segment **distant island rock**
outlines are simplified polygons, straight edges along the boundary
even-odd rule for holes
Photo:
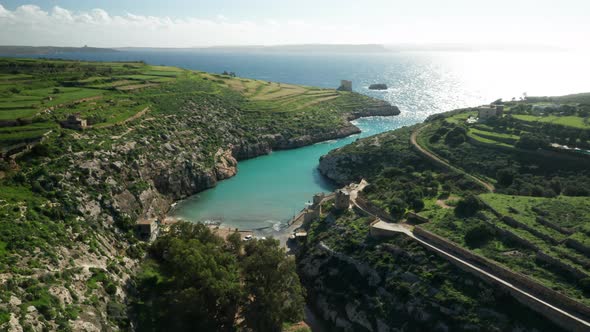
[[[369,87],[370,90],[386,90],[388,89],[387,85],[382,83],[377,83],[379,84],[371,84]]]

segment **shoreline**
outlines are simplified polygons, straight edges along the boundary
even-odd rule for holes
[[[323,143],[333,140],[337,140],[362,133],[362,130],[355,125],[353,121],[363,118],[378,117],[393,117],[397,116],[401,113],[396,106],[390,105],[393,110],[397,110],[397,113],[390,115],[374,114],[366,116],[359,112],[350,114],[345,118],[349,126],[338,129],[334,132],[330,132],[331,136],[327,137],[321,137],[325,139],[310,138],[310,140],[300,145],[286,147],[280,145],[272,147],[264,153],[258,154],[244,158],[239,158],[233,156],[236,160],[235,173],[231,176],[216,180],[219,182],[231,178],[238,174],[239,161],[252,159],[270,154],[274,151],[292,150]],[[280,222],[281,228],[275,231],[272,225],[265,228],[251,229],[241,229],[238,227],[229,226],[221,224],[215,225],[207,225],[214,227],[230,229],[235,229],[241,232],[251,232],[253,236],[272,237],[279,240],[282,246],[286,248],[286,243],[292,227],[291,221],[307,207],[303,206],[301,211],[289,219],[287,223]],[[202,222],[200,221],[187,220],[180,218],[171,216],[170,213],[179,203],[201,192],[213,189],[217,186],[217,181],[214,186],[201,190],[182,198],[171,202],[161,220],[161,224],[165,225],[176,222],[181,220],[189,222]],[[262,229],[270,229],[274,230],[270,234],[261,232]],[[346,130],[352,128],[354,130],[345,131],[345,135],[342,135],[342,130]]]

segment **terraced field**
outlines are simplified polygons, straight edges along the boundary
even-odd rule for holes
[[[246,110],[258,111],[265,110],[275,112],[288,112],[303,110],[314,107],[314,106],[343,96],[347,93],[337,91],[332,89],[322,89],[289,84],[247,79],[237,78],[221,75],[207,74],[203,74],[203,76],[222,84],[240,93],[248,99],[248,104]],[[354,105],[349,105],[350,109]]]
[[[590,300],[581,282],[590,277],[590,253],[587,240],[590,223],[588,218],[590,202],[587,197],[560,197],[555,199],[534,197],[493,194],[483,194],[479,197],[496,212],[486,211],[481,212],[492,226],[488,234],[483,234],[476,245],[467,241],[468,235],[478,222],[471,219],[462,220],[456,218],[452,209],[445,209],[428,206],[421,214],[430,218],[430,222],[422,226],[487,258],[491,259],[513,270],[533,278],[548,287],[563,293],[590,306]]]
[[[590,123],[587,118],[576,116],[557,116],[553,115],[547,116],[523,115],[519,114],[515,114],[513,117],[520,120],[528,122],[537,122],[555,124],[570,127],[582,129],[590,129]]]
[[[488,179],[496,188],[495,193],[477,195],[485,205],[475,214],[466,217],[455,211],[455,207],[438,203],[440,197],[424,200],[424,206],[419,213],[430,220],[424,227],[452,241],[513,270],[534,278],[541,283],[590,306],[590,203],[587,180],[590,161],[586,156],[570,148],[588,149],[590,145],[590,129],[585,127],[589,112],[587,96],[577,96],[575,100],[557,98],[562,104],[551,104],[544,99],[540,102],[512,102],[505,105],[504,116],[483,121],[467,121],[471,117],[477,117],[477,112],[472,109],[458,110],[433,119],[417,140],[454,166],[472,175]],[[444,195],[468,196],[468,194],[444,190]],[[540,109],[545,111],[540,115],[532,115]],[[567,145],[570,149],[558,148]]]
[[[176,94],[189,95],[199,99],[212,95],[234,101],[234,105],[243,115],[243,124],[254,131],[271,133],[288,132],[288,137],[311,136],[319,137],[323,133],[351,127],[347,120],[361,110],[385,108],[392,116],[394,110],[380,101],[355,93],[234,77],[227,75],[190,71],[172,67],[152,66],[139,62],[101,63],[55,60],[11,59],[0,59],[0,149],[4,158],[25,149],[30,149],[48,134],[55,135],[72,130],[61,128],[59,124],[72,114],[79,114],[80,118],[87,121],[88,129],[107,127],[123,123],[145,109],[159,98],[170,98]],[[170,85],[178,85],[170,90],[163,87]],[[29,129],[31,125],[35,125],[34,130]]]
[[[147,107],[147,103],[138,98],[137,92],[176,80],[186,72],[181,69],[168,67],[150,66],[138,62],[118,63],[84,63],[73,61],[18,59],[0,59],[0,147],[4,156],[16,149],[20,149],[23,143],[30,144],[38,141],[51,132],[59,129],[59,121],[63,121],[69,114],[78,113],[87,120],[90,126],[103,127],[123,122]]]

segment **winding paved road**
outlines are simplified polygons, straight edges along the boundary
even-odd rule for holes
[[[410,137],[410,143],[421,153],[427,158],[436,162],[451,170],[458,172],[465,175],[474,181],[482,186],[490,192],[494,192],[495,188],[492,184],[484,181],[466,172],[459,168],[452,165],[435,154],[427,149],[421,146],[417,141],[417,137],[422,130],[430,126],[430,124],[426,124],[419,127],[413,131]]]

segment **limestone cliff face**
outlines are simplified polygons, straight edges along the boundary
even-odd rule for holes
[[[366,234],[358,235],[366,229],[366,219],[350,220],[350,214],[320,221],[321,226],[312,225],[314,237],[308,239],[297,256],[298,273],[307,290],[308,302],[317,317],[321,318],[335,331],[477,331],[488,330],[491,321],[496,331],[556,331],[561,330],[542,317],[531,312],[500,290],[495,289],[479,279],[447,263],[415,243],[410,238],[400,235],[389,240],[372,239]]]
[[[164,217],[173,202],[213,187],[220,181],[234,176],[238,170],[238,161],[270,153],[274,149],[292,149],[325,140],[344,137],[361,131],[346,120],[361,116],[398,114],[397,108],[376,102],[369,110],[355,112],[342,119],[341,125],[328,131],[292,129],[277,133],[255,132],[241,123],[241,113],[213,100],[195,98],[188,101],[180,108],[163,113],[153,112],[128,123],[101,131],[90,130],[62,137],[58,141],[49,143],[65,146],[65,154],[42,160],[47,171],[32,175],[29,181],[35,181],[60,194],[67,206],[85,227],[66,229],[72,243],[57,249],[63,253],[51,261],[43,260],[46,271],[72,271],[71,285],[59,284],[52,286],[51,291],[58,295],[62,306],[72,304],[80,307],[83,314],[71,325],[76,330],[100,331],[118,329],[108,313],[114,307],[126,302],[126,287],[138,266],[141,245],[130,240],[133,226],[138,219]],[[87,284],[92,277],[98,274],[107,276],[114,286],[87,289]],[[39,325],[56,331],[55,321]],[[12,302],[23,301],[24,293]],[[20,326],[18,322],[12,325],[17,331]],[[31,325],[40,320],[33,317]]]
[[[289,136],[284,133],[264,133],[243,138],[236,124],[235,111],[210,107],[205,114],[199,110],[204,106],[188,103],[182,113],[167,116],[163,120],[147,119],[151,122],[140,121],[136,129],[132,126],[125,137],[117,137],[110,150],[99,150],[90,154],[85,153],[78,156],[65,156],[72,160],[62,186],[79,192],[78,199],[81,212],[90,214],[95,218],[113,222],[113,216],[127,215],[132,219],[161,217],[165,215],[171,203],[215,186],[218,181],[234,176],[238,170],[238,161],[267,154],[274,150],[297,148],[327,140],[345,137],[360,132],[359,128],[347,121],[364,116],[399,114],[399,109],[383,101],[373,101],[368,107],[352,111],[340,126],[328,131],[316,131],[298,136]],[[322,172],[335,181],[344,182],[350,180],[337,171],[333,171],[338,161],[324,161],[321,166]],[[84,193],[84,186],[79,186],[81,178],[84,185],[106,183],[109,189],[97,199]],[[219,134],[215,142],[208,142],[208,136],[195,132],[194,128],[210,127],[212,123]],[[148,134],[141,131],[148,125],[157,128],[157,134]],[[203,145],[216,145],[215,153],[205,152]],[[156,126],[154,121],[166,121]],[[87,161],[76,162],[81,157]]]
[[[360,157],[358,156],[341,154],[328,154],[330,155],[325,155],[320,158],[320,163],[318,167],[320,173],[336,183],[343,185],[357,180],[351,172],[350,167],[345,167],[353,163],[360,162]]]
[[[350,114],[349,119],[350,120],[356,119],[360,117],[375,116],[390,116],[399,115],[400,111],[398,107],[390,104],[384,101],[378,101],[373,105],[359,109],[355,110]]]

